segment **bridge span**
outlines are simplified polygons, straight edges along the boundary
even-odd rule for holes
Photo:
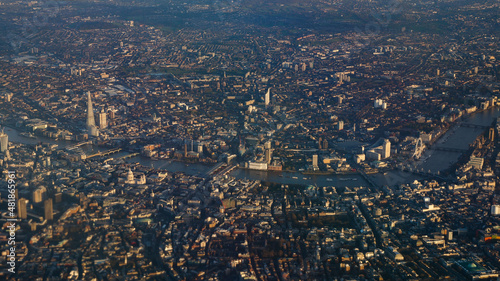
[[[112,149],[105,151],[94,153],[96,154],[89,155],[86,157],[87,159],[95,157],[104,156],[105,156],[116,153],[122,151],[122,148],[116,148]]]

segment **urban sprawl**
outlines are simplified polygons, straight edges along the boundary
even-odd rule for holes
[[[66,2],[0,1],[0,148],[1,192],[0,280],[493,280],[500,277],[500,195],[496,187],[500,173],[499,18],[500,3],[496,1],[298,1],[123,1],[79,1]]]

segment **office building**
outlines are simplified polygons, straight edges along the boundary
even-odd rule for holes
[[[264,145],[265,149],[271,149],[272,146],[271,141],[266,141]]]
[[[106,111],[105,113],[103,108],[99,114],[99,125],[100,129],[104,129],[107,128],[107,124],[106,115],[107,117]]]
[[[491,215],[496,215],[494,216],[500,215],[500,205],[492,205],[491,208]]]
[[[0,152],[4,152],[8,150],[8,135],[5,133],[4,132],[2,128],[2,132],[0,134]]]
[[[270,164],[272,156],[272,152],[271,149],[266,149],[265,152],[265,162],[268,164]]]
[[[389,140],[387,139],[380,139],[364,154],[366,155],[366,159],[375,160],[381,160],[387,158],[389,158],[391,154],[391,144]]]
[[[385,139],[383,144],[382,153],[382,157],[383,159],[388,158],[390,157],[391,151],[391,144],[389,140],[387,139]]]
[[[269,88],[266,93],[265,96],[265,106],[268,107],[266,106],[270,105],[271,94],[270,90],[272,89],[270,88]]]
[[[374,102],[374,108],[380,108],[385,110],[386,108],[387,110],[387,104],[384,100],[380,99],[376,99]]]
[[[49,221],[53,220],[53,204],[52,199],[48,199],[44,201],[44,211],[45,217],[44,215],[45,220]]]
[[[247,162],[247,168],[253,170],[267,170],[268,166],[268,164],[267,163],[259,162],[254,162],[251,161]]]
[[[26,199],[22,198],[18,200],[18,218],[22,219],[26,219],[27,217],[27,205],[29,201]]]
[[[33,203],[41,203],[43,201],[44,195],[46,191],[46,188],[42,186],[40,187],[38,187],[33,193]]]
[[[469,161],[466,165],[479,170],[482,170],[482,168],[484,164],[484,158],[471,156]]]
[[[344,122],[343,121],[339,121],[338,124],[338,129],[339,131],[343,130],[344,126]]]

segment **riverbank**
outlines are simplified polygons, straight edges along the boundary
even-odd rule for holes
[[[478,136],[484,133],[500,115],[500,107],[496,106],[485,110],[469,114],[467,117],[458,119],[440,138],[435,140],[434,145],[425,150],[420,160],[415,163],[414,168],[435,174],[444,172],[461,159],[462,155],[470,149],[470,145],[476,140]],[[465,126],[461,125],[468,124]]]
[[[239,168],[229,173],[230,176],[242,179],[260,180],[282,184],[293,184],[342,187],[342,186],[357,187],[371,185],[363,177],[356,172],[346,174],[324,173],[305,175],[300,172],[291,170],[275,171],[254,171]],[[125,160],[128,163],[138,163],[144,166],[151,166],[157,169],[163,169],[170,172],[181,172],[192,175],[203,176],[205,172],[211,169],[214,165],[208,164],[178,162],[173,159],[163,159],[153,160],[140,156],[136,156]],[[448,129],[443,135],[450,134],[446,141],[443,145],[459,148],[468,148],[470,143],[474,141],[478,135],[484,131],[484,129],[464,127],[458,128],[459,122],[455,122],[454,126],[450,126],[450,129],[457,127],[453,133]],[[453,152],[439,151],[432,151],[432,158],[428,150],[425,152],[429,157],[423,166],[426,170],[437,171],[446,169],[458,160],[458,154]],[[7,127],[6,132],[9,136],[9,141],[28,144],[36,144],[40,142],[58,144],[60,148],[74,145],[78,142],[72,141],[58,141],[41,137],[34,139],[21,136],[16,129]],[[477,125],[490,125],[500,114],[499,106],[487,110],[475,112],[457,121],[463,121]],[[401,173],[395,172],[389,172],[385,177],[392,182],[404,183],[415,179],[410,175]],[[89,145],[85,148],[90,151],[97,151],[99,148],[93,145]],[[356,178],[359,180],[340,180],[346,178]],[[119,157],[120,153],[112,156]],[[378,185],[386,185],[386,183],[381,183]]]

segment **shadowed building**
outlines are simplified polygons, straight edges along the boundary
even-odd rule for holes
[[[49,221],[53,220],[53,204],[52,199],[48,199],[44,201],[44,216],[45,220]]]
[[[18,200],[18,218],[22,219],[26,219],[27,217],[27,205],[29,201],[26,199],[22,198]]]

